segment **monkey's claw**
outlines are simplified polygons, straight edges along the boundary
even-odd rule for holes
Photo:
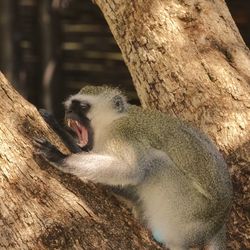
[[[43,138],[34,138],[33,142],[35,146],[39,149],[43,150],[50,147],[51,146],[53,146],[49,141]]]
[[[49,117],[50,115],[50,113],[45,109],[40,109],[38,110],[42,117],[45,118]]]
[[[54,130],[58,125],[58,124],[56,120],[53,115],[46,110],[44,109],[40,109],[38,110],[40,114],[48,125],[50,125]]]
[[[33,142],[35,146],[37,149],[36,153],[39,155],[40,155],[48,161],[54,163],[59,163],[63,161],[66,156],[62,153],[52,144],[47,140],[43,138],[34,138]]]

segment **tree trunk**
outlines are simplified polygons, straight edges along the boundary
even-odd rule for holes
[[[150,237],[146,230],[136,223],[127,209],[121,206],[119,202],[109,195],[103,187],[91,184],[85,184],[73,176],[63,174],[51,167],[38,156],[34,156],[34,149],[31,142],[34,136],[44,136],[61,146],[58,139],[47,126],[35,108],[21,97],[8,83],[2,74],[0,74],[0,192],[0,250],[53,249],[161,249]]]
[[[229,245],[234,249],[243,249],[250,248],[249,229],[250,214],[246,211],[250,209],[250,187],[249,178],[250,168],[249,164],[250,140],[250,62],[249,51],[244,43],[232,18],[223,0],[140,0],[136,1],[112,0],[95,0],[96,4],[100,7],[123,54],[126,63],[131,74],[143,107],[156,108],[164,112],[169,112],[191,122],[206,131],[224,153],[230,166],[235,190],[235,202],[230,224],[230,239]]]

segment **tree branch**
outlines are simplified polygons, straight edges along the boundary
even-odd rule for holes
[[[41,118],[35,107],[22,98],[9,84],[1,73],[0,78],[0,188],[0,249],[7,249],[162,249],[150,237],[147,231],[134,220],[129,211],[125,208],[101,186],[90,183],[86,184],[72,176],[64,174],[50,166],[38,156],[34,155],[34,150],[32,142],[34,136],[44,136],[54,143],[65,149],[57,137]]]

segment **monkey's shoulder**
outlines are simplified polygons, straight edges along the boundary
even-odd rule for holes
[[[157,149],[161,149],[165,148],[167,150],[168,146],[172,147],[181,148],[185,147],[189,148],[191,152],[195,152],[196,148],[202,150],[202,149],[210,151],[211,149],[216,151],[216,149],[206,135],[186,122],[182,120],[164,113],[154,110],[143,109],[134,105],[130,105],[126,114],[125,114],[120,118],[114,121],[110,127],[110,133],[114,136],[127,140],[145,142],[149,143],[152,147]]]
[[[148,115],[143,112],[141,108],[134,107],[131,111],[131,107],[130,107],[127,113],[123,116],[112,123],[110,127],[110,138],[116,138],[129,143],[136,144],[151,144],[150,142],[151,138],[157,138],[157,136],[151,134],[154,133],[155,135],[157,123],[154,122]],[[152,127],[155,126],[155,128]]]

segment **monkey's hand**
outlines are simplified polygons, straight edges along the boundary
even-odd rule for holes
[[[53,115],[46,110],[44,109],[39,109],[39,111],[40,115],[41,115],[48,125],[49,125],[55,130],[59,127],[61,126],[59,124]]]
[[[40,155],[49,162],[57,166],[61,166],[63,162],[66,157],[66,155],[65,155],[59,151],[56,147],[47,140],[43,138],[35,138],[33,142],[35,146],[37,149],[37,154]]]
[[[57,133],[69,150],[73,153],[77,153],[82,151],[82,150],[77,144],[75,140],[71,135],[71,134],[66,131],[58,122],[54,116],[54,115],[48,112],[47,110],[43,109],[39,109],[39,112],[48,125]]]

